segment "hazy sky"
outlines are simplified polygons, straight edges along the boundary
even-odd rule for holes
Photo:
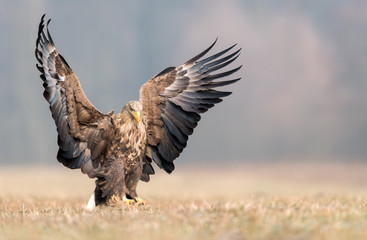
[[[212,54],[235,43],[244,50],[235,64],[245,66],[234,76],[243,78],[237,84],[226,88],[235,93],[204,115],[183,153],[178,161],[195,162],[243,161],[280,159],[295,160],[353,159],[364,160],[367,155],[367,93],[367,67],[367,2],[363,1],[247,1],[113,1],[43,1],[9,0],[0,2],[0,20],[1,40],[0,68],[1,90],[0,94],[1,146],[0,163],[15,163],[26,162],[50,163],[56,161],[57,143],[56,129],[46,102],[42,96],[43,89],[35,63],[34,50],[39,20],[43,13],[52,18],[50,30],[58,50],[65,58],[79,78],[86,94],[92,103],[103,112],[120,111],[125,102],[138,98],[139,88],[145,81],[167,67],[180,65],[207,47],[218,37],[218,43]]]

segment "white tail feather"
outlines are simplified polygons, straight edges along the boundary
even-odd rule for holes
[[[88,211],[92,211],[95,207],[95,197],[94,193],[93,193],[89,200],[87,205],[86,208]]]

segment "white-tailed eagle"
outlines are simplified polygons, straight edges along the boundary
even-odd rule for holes
[[[241,49],[231,52],[235,45],[204,59],[201,59],[213,48],[215,42],[208,48],[179,67],[169,67],[150,79],[140,88],[140,101],[131,101],[125,104],[118,114],[111,113],[105,114],[101,112],[92,105],[84,94],[78,79],[69,65],[56,49],[48,29],[49,19],[45,30],[44,18],[43,14],[39,27],[35,53],[38,62],[37,67],[41,73],[40,77],[43,81],[44,97],[48,102],[57,128],[59,149],[57,155],[57,160],[67,167],[73,169],[79,169],[91,178],[96,178],[96,188],[86,208],[91,209],[100,204],[113,204],[124,202],[128,204],[140,204],[145,203],[137,196],[136,187],[139,180],[148,182],[154,173],[153,162],[168,173],[172,172],[175,167],[173,162],[186,146],[188,139],[200,120],[200,114],[205,112],[231,93],[214,89],[237,82],[241,78],[231,79],[224,79],[240,69],[241,66],[225,71],[220,71],[239,57]]]

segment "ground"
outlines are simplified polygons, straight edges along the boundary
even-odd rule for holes
[[[141,182],[138,186],[138,194],[149,203],[143,206],[102,207],[92,212],[85,211],[85,206],[92,192],[94,182],[78,171],[74,171],[61,167],[1,167],[0,172],[0,239],[181,239],[360,239],[367,239],[367,164],[355,163],[305,163],[299,164],[283,162],[283,163],[244,164],[227,167],[207,166],[196,168],[187,166],[178,168],[170,175],[159,173],[148,184]]]

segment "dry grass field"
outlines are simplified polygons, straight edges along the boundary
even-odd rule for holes
[[[56,168],[36,167],[27,168],[5,167],[0,168],[0,239],[290,239],[367,239],[367,165],[359,164],[326,163],[322,164],[300,164],[278,163],[280,164],[246,165],[219,168],[201,167],[195,169],[187,167],[180,167],[170,176],[159,171],[148,184],[141,182],[138,186],[138,192],[142,198],[148,201],[148,205],[140,206],[101,207],[92,212],[86,211],[84,207],[92,192],[94,182],[78,171],[73,171],[60,167]]]

